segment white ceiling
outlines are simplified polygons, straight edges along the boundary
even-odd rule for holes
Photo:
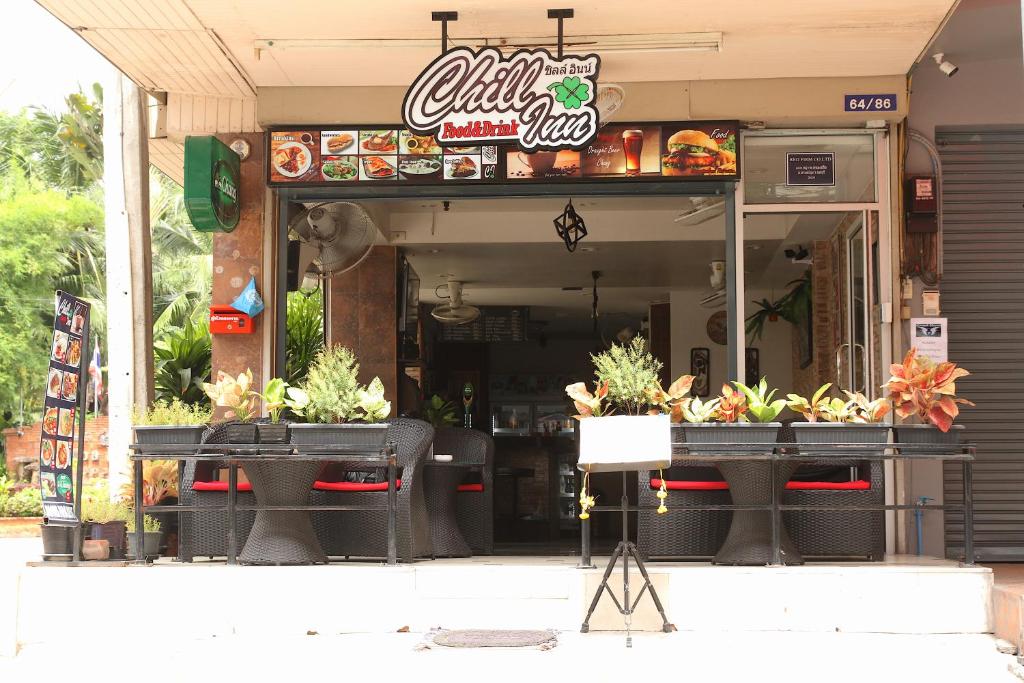
[[[38,0],[44,6],[148,90],[248,97],[260,86],[406,85],[437,53],[437,48],[306,48],[256,52],[257,39],[431,39],[439,37],[439,25],[429,20],[438,3],[419,0],[380,2],[325,2],[318,0],[114,0]],[[608,53],[603,56],[602,81],[665,81],[752,78],[905,75],[953,4],[953,0],[901,0],[896,7],[890,0],[726,0],[691,7],[676,0],[636,0],[612,3],[592,0],[575,4],[576,17],[566,23],[566,35],[648,34],[713,31],[723,33],[722,52]],[[479,0],[450,0],[441,8],[458,11],[461,19],[449,27],[452,38],[555,35],[555,23],[545,17],[550,0],[520,0],[505,4]]]
[[[473,305],[528,305],[534,308],[533,318],[545,318],[563,327],[588,328],[592,302],[592,271],[599,271],[599,307],[602,315],[641,319],[652,302],[667,301],[672,289],[709,290],[710,261],[725,258],[724,218],[720,217],[695,226],[683,226],[673,220],[690,200],[676,197],[628,198],[587,198],[574,204],[586,222],[589,234],[574,253],[569,253],[555,233],[552,220],[564,207],[566,199],[521,199],[465,200],[452,203],[446,213],[440,203],[408,200],[365,202],[392,243],[402,248],[421,280],[421,301],[429,304],[441,302],[434,290],[451,277],[465,282],[464,299]],[[844,214],[771,214],[747,218],[744,256],[749,298],[755,290],[780,294],[786,283],[801,276],[808,265],[791,263],[783,253],[786,248],[828,238]]]

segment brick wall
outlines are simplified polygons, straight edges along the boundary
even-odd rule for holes
[[[41,422],[19,428],[4,429],[2,433],[5,445],[6,463],[8,472],[21,478],[26,478],[31,474],[32,480],[36,481],[36,471],[41,435]],[[87,419],[85,430],[85,454],[84,475],[85,479],[106,478],[108,474],[107,440],[108,420],[107,415]],[[25,464],[32,464],[31,472],[25,473]]]

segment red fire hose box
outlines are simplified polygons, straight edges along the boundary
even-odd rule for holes
[[[252,320],[249,315],[227,305],[214,305],[209,307],[210,313],[209,324],[210,334],[250,334],[253,330]]]

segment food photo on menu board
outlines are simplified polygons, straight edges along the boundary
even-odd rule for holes
[[[396,129],[389,129],[387,130],[360,130],[359,137],[359,154],[396,154],[398,151],[398,133]]]
[[[56,330],[54,333],[51,356],[52,360],[62,363],[66,362],[67,353],[69,338],[68,334]]]
[[[411,155],[439,155],[444,152],[433,136],[427,135],[417,135],[402,129],[399,133],[399,153]]]
[[[370,155],[360,157],[361,162],[359,180],[394,180],[397,176],[397,156]]]
[[[705,176],[737,175],[736,132],[735,127],[719,123],[701,124],[693,123],[662,127],[662,176]]]
[[[410,155],[399,156],[399,171],[402,178],[412,180],[434,180],[440,178],[443,165],[440,155]]]
[[[43,439],[41,442],[41,449],[40,456],[43,466],[48,467],[52,467],[54,463],[56,454],[56,441],[52,439]]]
[[[302,182],[318,179],[320,164],[320,131],[275,131],[270,134],[270,179],[274,182]]]
[[[595,139],[583,151],[583,175],[590,177],[631,177],[644,175],[661,176],[660,150],[661,134],[660,126],[607,126],[601,129]]]

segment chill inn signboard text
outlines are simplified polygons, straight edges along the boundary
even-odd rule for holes
[[[402,108],[403,121],[412,132],[422,135],[433,135],[441,146],[515,142],[525,152],[582,149],[596,137],[600,124],[595,102],[600,59],[597,55],[555,57],[543,49],[517,51],[507,56],[494,48],[472,49],[461,47],[446,51],[422,72],[407,91]]]

